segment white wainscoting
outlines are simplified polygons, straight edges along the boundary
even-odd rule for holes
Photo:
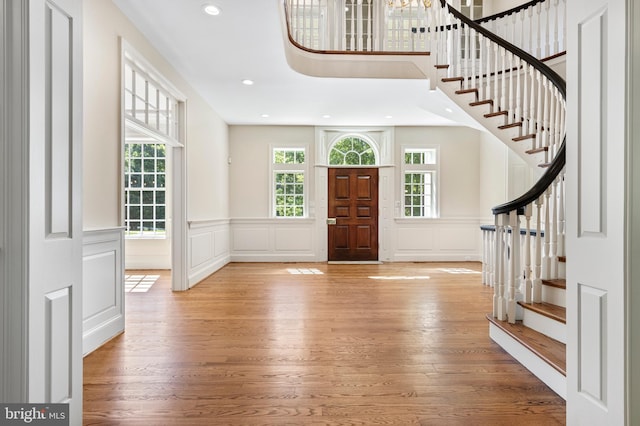
[[[86,355],[96,349],[108,340],[124,331],[125,322],[124,299],[124,240],[122,228],[85,231],[83,236],[83,354]]]
[[[390,238],[393,240],[392,261],[482,261],[482,234],[480,228],[480,222],[479,218],[447,219],[404,219],[396,218],[395,223],[395,237]]]
[[[231,224],[232,234],[231,243],[231,261],[250,262],[306,261],[311,262],[322,261],[319,252],[315,219],[232,219]]]
[[[188,238],[188,279],[190,288],[221,268],[230,261],[230,248],[230,224],[229,220],[202,220],[198,221],[189,221]]]

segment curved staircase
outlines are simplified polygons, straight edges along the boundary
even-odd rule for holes
[[[418,68],[430,78],[432,88],[438,88],[536,170],[539,178],[530,190],[511,202],[493,208],[494,224],[482,227],[483,243],[483,283],[494,288],[493,312],[488,315],[490,337],[562,397],[566,397],[565,343],[566,339],[564,265],[566,261],[564,241],[565,94],[565,81],[557,72],[538,58],[545,56],[559,57],[564,46],[564,0],[534,0],[514,9],[477,21],[471,21],[445,0],[409,0],[400,12],[388,15],[396,28],[405,28],[397,20],[408,19],[407,32],[392,32],[399,38],[391,43],[373,38],[364,51],[353,51],[345,38],[322,36],[322,28],[312,27],[310,32],[291,27],[294,22],[321,22],[314,17],[324,16],[325,21],[331,22],[332,18],[323,15],[322,0],[284,0],[284,13],[289,41],[310,59],[314,53],[328,54],[337,61],[351,55],[336,55],[337,51],[352,53],[362,61],[383,60],[385,53],[384,46],[394,46],[388,57],[390,61],[418,61]],[[346,0],[361,18],[375,1],[383,8],[386,3],[378,0]],[[327,45],[303,45],[306,39],[335,42]],[[345,16],[339,15],[336,22],[345,21]],[[405,52],[399,52],[397,46],[406,46]],[[358,38],[371,36],[362,32]]]

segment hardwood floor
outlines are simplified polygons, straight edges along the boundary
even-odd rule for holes
[[[264,263],[256,264],[229,264],[188,292],[172,293],[167,273],[146,293],[127,293],[126,331],[84,359],[84,425],[378,425],[564,425],[566,403],[489,339],[486,313],[490,312],[492,290],[480,284],[479,263],[394,263],[378,265],[330,265],[323,263]]]

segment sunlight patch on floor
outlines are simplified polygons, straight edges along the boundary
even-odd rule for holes
[[[481,272],[465,268],[439,268],[438,271],[444,272],[452,274],[481,274]]]
[[[314,274],[317,275],[321,275],[324,273],[323,272],[315,268],[290,268],[286,270],[291,274],[296,275],[302,274],[303,275],[310,275]]]
[[[148,292],[150,289],[157,281],[160,277],[160,275],[125,275],[125,293],[134,292]]]
[[[367,278],[377,280],[423,280],[430,279],[430,277],[428,276],[370,276]]]

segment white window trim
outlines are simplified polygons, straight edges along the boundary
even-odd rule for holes
[[[308,144],[303,145],[291,144],[269,144],[269,209],[271,217],[278,220],[293,220],[308,219],[310,207],[309,204],[310,178],[310,148]],[[275,174],[279,172],[301,172],[304,176],[304,215],[295,217],[280,216],[276,216],[275,189]],[[304,150],[305,156],[305,160],[304,164],[274,164],[274,151],[279,149],[286,150]]]
[[[399,186],[400,204],[401,208],[399,217],[410,220],[431,220],[440,218],[440,183],[441,179],[440,168],[440,145],[426,144],[419,144],[415,145],[402,145],[400,151],[400,169]],[[435,192],[434,198],[435,206],[432,217],[422,216],[405,216],[405,198],[404,194],[405,186],[405,173],[410,172],[420,172],[435,171],[435,183],[432,185]],[[434,149],[436,153],[436,164],[406,164],[404,159],[406,150],[427,150]]]

